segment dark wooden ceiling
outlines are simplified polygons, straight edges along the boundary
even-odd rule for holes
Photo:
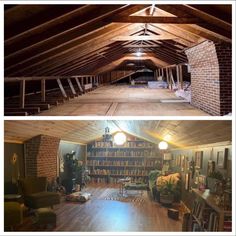
[[[150,5],[5,5],[4,23],[5,63],[5,76],[9,77],[22,76],[67,76],[93,74],[100,74],[118,67],[123,63],[131,61],[134,63],[142,61],[145,66],[149,68],[161,67],[174,64],[184,63],[188,61],[183,50],[205,40],[231,43],[232,20],[231,5],[184,5],[158,4],[154,6]],[[142,57],[138,58],[134,55],[137,50],[143,51]]]

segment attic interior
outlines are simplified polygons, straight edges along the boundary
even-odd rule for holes
[[[232,232],[232,136],[231,121],[213,120],[133,120],[83,120],[79,121],[47,120],[6,120],[4,126],[4,207],[4,225],[6,231],[45,231],[88,232],[190,232]]]
[[[231,114],[232,108],[232,6],[228,4],[156,4],[100,5],[96,4],[86,5],[34,5],[26,4],[16,5],[4,4],[4,53],[5,115],[15,116],[30,115],[44,115],[48,116],[61,115],[97,115],[110,116],[137,115],[172,116],[180,115],[195,116],[203,116],[207,115],[220,116]]]

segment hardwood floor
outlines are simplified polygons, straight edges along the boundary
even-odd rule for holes
[[[111,85],[109,86],[103,86],[91,92],[70,101],[64,104],[45,111],[39,114],[41,116],[56,116],[60,115],[69,116],[109,116],[171,116],[206,116],[208,114],[200,110],[185,102],[180,102],[182,99],[176,97],[173,91],[170,91],[166,89],[150,89],[146,87],[135,88],[131,88],[127,85],[118,85],[120,86]]]
[[[55,211],[57,215],[57,226],[53,229],[42,229],[45,231],[51,231],[98,232],[146,232],[153,231],[157,232],[166,231],[181,231],[182,224],[181,220],[176,221],[167,217],[167,209],[151,199],[149,195],[149,191],[144,191],[142,196],[143,200],[142,202],[125,202],[113,200],[105,200],[106,196],[115,191],[119,191],[118,185],[93,184],[82,191],[91,193],[92,195],[90,200],[82,204],[62,201],[59,205],[55,206]],[[40,231],[32,225],[32,221],[30,217],[26,217],[22,225],[15,229],[18,231]]]

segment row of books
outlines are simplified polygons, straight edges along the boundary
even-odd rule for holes
[[[138,166],[147,167],[151,167],[155,166],[156,162],[157,161],[151,160],[140,161],[134,160],[136,161],[126,160],[127,161],[119,160],[114,161],[102,160],[88,160],[87,163],[88,166]]]
[[[233,231],[232,230],[232,215],[225,215],[224,220],[224,224],[223,228],[224,226],[224,231],[229,232]]]
[[[128,141],[126,142],[125,143],[125,144],[120,147],[124,148],[130,148],[128,147],[137,148],[152,148],[154,147],[152,143],[147,142],[143,141]],[[92,147],[99,148],[104,148],[119,147],[121,146],[115,146],[112,141],[108,142],[100,141],[96,141]]]
[[[89,151],[88,153],[88,157],[154,157],[156,156],[154,151],[150,150],[115,150],[111,151]]]
[[[106,169],[92,169],[91,171],[90,169],[90,174],[93,175],[134,175],[147,176],[149,172],[150,171],[148,171],[141,169],[134,169],[136,170],[130,169],[114,169],[110,170]]]
[[[115,184],[119,183],[119,178],[115,177],[91,177],[91,182],[94,183],[110,183]],[[142,177],[131,177],[131,182],[145,182],[144,178]]]
[[[195,200],[192,212],[194,221],[192,226],[192,230],[195,231],[205,231],[212,232],[219,231],[219,214],[205,204],[205,202]],[[224,231],[231,231],[232,229],[232,220],[228,219],[224,221]]]

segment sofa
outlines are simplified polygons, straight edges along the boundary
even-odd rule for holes
[[[48,192],[47,189],[47,178],[45,177],[26,177],[25,179],[21,179],[19,182],[20,187],[22,195],[23,195],[24,203],[28,208],[36,209],[46,207],[54,207],[52,206],[60,203],[60,196],[58,193],[54,192]]]

